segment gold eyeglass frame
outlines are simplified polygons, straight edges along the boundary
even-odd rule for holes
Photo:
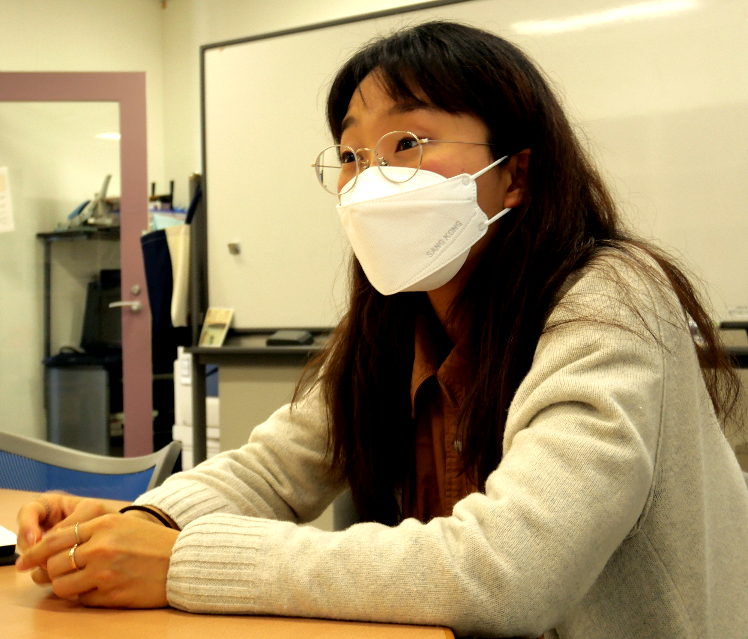
[[[319,153],[315,161],[311,166],[314,168],[318,183],[328,193],[339,196],[349,192],[354,188],[361,172],[371,167],[371,161],[363,158],[358,152],[367,151],[374,155],[375,164],[380,169],[380,173],[388,180],[395,183],[404,183],[414,178],[420,169],[423,156],[423,146],[428,143],[467,144],[490,146],[496,146],[496,144],[475,142],[440,140],[428,138],[421,138],[409,131],[403,130],[395,130],[383,135],[378,141],[373,150],[367,147],[362,147],[356,150],[347,145],[337,144],[326,147]],[[384,139],[398,133],[406,134],[412,137],[418,145],[419,151],[418,165],[411,176],[404,180],[394,180],[381,170],[383,166],[390,166],[385,158],[378,155],[377,150]],[[354,155],[356,174],[352,181],[349,181],[350,187],[342,191],[333,192],[325,187],[322,180],[320,159],[328,150],[337,148],[348,150]]]

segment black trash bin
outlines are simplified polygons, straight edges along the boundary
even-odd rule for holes
[[[120,454],[119,450],[112,450],[110,423],[110,416],[122,412],[122,364],[121,309],[108,307],[110,303],[121,299],[121,274],[119,269],[101,270],[98,277],[88,283],[80,347],[63,347],[58,354],[44,359],[48,441],[87,452],[105,455]]]
[[[47,409],[48,441],[83,451],[109,456],[111,449],[110,414],[117,412],[117,400],[121,404],[121,392],[112,393],[113,381],[116,389],[121,383],[121,355],[96,356],[75,352],[63,352],[45,360]]]

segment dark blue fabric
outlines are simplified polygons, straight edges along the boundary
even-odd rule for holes
[[[146,491],[153,472],[153,468],[129,474],[100,474],[68,469],[44,463],[0,450],[0,488],[41,492],[53,490],[60,490],[81,496],[131,501]]]
[[[151,310],[153,340],[157,341],[172,329],[171,318],[171,300],[173,285],[171,260],[165,230],[157,230],[140,237],[144,261],[148,297]]]
[[[151,232],[141,237],[141,245],[143,254],[149,302],[151,309],[153,341],[158,342],[175,330],[171,321],[171,302],[173,286],[172,267],[171,258],[166,237],[166,233],[164,229]],[[185,224],[190,225],[202,196],[202,191],[199,184],[189,206]]]
[[[172,266],[165,230],[157,230],[141,237],[141,243],[144,261],[148,297],[151,310],[152,361],[153,373],[173,373],[173,364],[177,354],[177,346],[191,344],[191,329],[187,327],[174,328],[171,319],[171,300],[173,287]]]

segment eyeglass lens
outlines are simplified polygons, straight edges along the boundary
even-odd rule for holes
[[[357,152],[347,145],[333,145],[322,151],[315,162],[315,170],[320,184],[331,194],[342,194],[353,188],[358,174],[370,166],[371,150],[362,148]],[[383,136],[379,141],[374,151],[375,162],[385,177],[394,182],[404,182],[410,180],[416,173],[420,167],[422,156],[422,146],[416,135],[405,131],[393,131]],[[394,171],[388,171],[388,167],[401,167]]]
[[[341,194],[352,188],[353,184],[352,180],[357,177],[358,171],[357,163],[358,157],[352,148],[344,145],[335,145],[326,148],[319,155],[315,163],[315,170],[319,181],[325,190],[333,194]]]

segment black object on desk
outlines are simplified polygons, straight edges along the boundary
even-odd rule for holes
[[[294,346],[311,345],[314,341],[313,335],[308,330],[278,330],[266,339],[266,346]]]
[[[748,334],[748,321],[721,321],[719,327],[722,330],[745,330]]]
[[[738,368],[748,368],[748,346],[724,346],[723,348],[724,352],[728,354]],[[745,330],[748,335],[748,322],[744,321],[722,321],[719,326],[720,330]]]
[[[6,555],[0,555],[0,566],[14,565],[19,556],[16,552]]]
[[[15,552],[16,548],[15,544],[8,543],[5,539],[0,542],[0,564],[1,565],[13,565],[18,557],[18,554]]]

